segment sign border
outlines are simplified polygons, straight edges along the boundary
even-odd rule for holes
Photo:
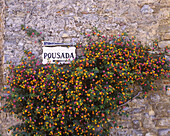
[[[76,57],[74,58],[77,58],[77,50],[75,45],[77,44],[75,43],[61,43],[46,41],[42,41],[43,45],[43,47],[69,47],[67,48],[71,47],[75,47],[75,53]],[[58,62],[57,64],[60,65],[64,65],[69,64],[72,62],[70,61],[68,62],[67,60],[63,62]],[[54,64],[56,63],[48,63],[50,64]],[[43,58],[43,53],[42,55],[42,60]]]

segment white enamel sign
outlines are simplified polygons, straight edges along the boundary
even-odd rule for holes
[[[74,47],[43,47],[43,55],[42,53],[43,60],[43,64],[50,63],[54,63],[58,62],[58,64],[67,64],[71,62],[72,60],[76,58],[76,54],[75,52],[76,48]]]

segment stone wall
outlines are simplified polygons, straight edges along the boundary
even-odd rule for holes
[[[3,85],[3,42],[4,44],[3,35],[3,29],[4,31],[3,27],[4,29],[3,20],[3,3],[4,2],[0,1],[0,91]]]
[[[160,47],[170,46],[170,0],[0,0],[0,85],[2,82],[2,77],[6,78],[7,74],[5,68],[8,66],[7,61],[11,61],[14,63],[19,63],[19,59],[23,54],[24,49],[31,50],[37,57],[41,58],[42,49],[42,45],[38,43],[35,43],[36,38],[31,38],[26,35],[24,31],[21,30],[21,24],[31,27],[42,33],[44,36],[46,41],[63,42],[75,42],[82,39],[80,33],[84,31],[88,32],[95,26],[105,34],[110,35],[119,34],[122,32],[126,32],[131,36],[136,36],[137,40],[142,42],[145,45],[153,46],[152,45],[153,40],[158,40]],[[167,135],[170,127],[168,123],[169,117],[170,109],[167,105],[169,101],[169,96],[165,92],[161,95],[161,91],[157,94],[152,94],[147,99],[139,101],[134,100],[131,108],[132,115],[127,120],[127,130],[125,126],[124,132],[112,131],[113,135],[141,135],[151,136],[154,135]],[[15,123],[15,118],[9,116],[4,113],[0,115],[0,131],[3,130],[3,135],[8,135],[4,131],[11,122]],[[156,104],[152,104],[151,96],[156,98]],[[159,125],[159,120],[163,120],[163,126]],[[161,111],[163,110],[168,110],[164,116]]]
[[[121,129],[114,129],[112,130],[110,135],[113,136],[169,136],[170,134],[170,88],[166,90],[167,91],[161,89],[161,90],[154,92],[150,92],[147,97],[148,98],[142,99],[135,99],[131,102],[129,103],[129,107],[127,108],[126,106],[125,111],[129,111],[129,117],[121,117],[119,120],[119,124],[120,124],[125,128]],[[170,83],[170,82],[165,81],[159,82],[159,84],[161,84],[165,86],[168,85],[163,83]]]
[[[116,35],[122,32],[127,32],[131,36],[133,35],[137,37],[137,40],[141,41],[144,45],[146,44],[151,45],[154,40],[158,40],[161,47],[170,46],[170,14],[170,0],[2,0],[5,2],[4,19],[5,25],[4,34],[5,38],[4,49],[4,63],[11,60],[17,63],[19,59],[23,54],[23,50],[27,49],[31,50],[38,56],[40,56],[42,52],[42,49],[40,44],[34,42],[36,39],[27,37],[24,31],[21,31],[21,24],[25,24],[25,25],[33,28],[40,32],[42,32],[44,36],[46,41],[65,42],[75,42],[81,39],[80,33],[85,30],[87,32],[91,30],[91,28],[95,26],[105,34],[111,35],[116,34]]]

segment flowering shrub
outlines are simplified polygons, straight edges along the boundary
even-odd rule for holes
[[[130,38],[124,33],[118,37],[114,36],[108,37],[102,36],[100,31],[94,30],[91,35],[84,33],[87,44],[84,48],[84,53],[82,57],[72,61],[70,65],[63,67],[56,65],[49,64],[43,65],[38,62],[31,52],[26,51],[27,58],[23,58],[20,65],[15,66],[11,65],[9,69],[12,74],[8,79],[8,83],[9,87],[4,89],[10,96],[3,96],[6,100],[6,105],[2,106],[2,110],[17,114],[17,117],[23,120],[22,125],[15,126],[14,133],[18,133],[34,135],[66,135],[70,136],[85,135],[97,135],[101,136],[109,134],[109,130],[113,127],[121,127],[116,124],[116,120],[115,116],[120,115],[128,115],[123,109],[123,106],[138,93],[132,86],[133,85],[140,86],[145,95],[148,91],[156,89],[154,85],[154,80],[158,79],[167,74],[169,66],[168,61],[166,61],[164,53],[161,54],[155,58],[149,54],[149,51],[139,43],[135,42],[135,37]],[[82,45],[78,43],[77,47],[82,47]]]
[[[21,30],[25,31],[25,32],[29,37],[33,38],[35,35],[37,39],[38,37],[38,41],[40,44],[43,40],[44,42],[44,37],[42,36],[42,32],[39,32],[32,28],[27,26],[26,28],[26,26],[22,24],[21,26]],[[37,41],[34,42],[37,43]]]
[[[134,36],[132,39],[127,37],[127,34],[121,33],[123,34],[117,37],[116,36],[106,37],[101,35],[101,32],[96,30],[91,34],[84,33],[87,43],[86,47],[84,49],[84,53],[81,59],[76,60],[71,62],[73,63],[70,65],[71,73],[70,88],[68,89],[66,97],[70,108],[67,118],[72,117],[74,121],[77,119],[76,123],[77,133],[81,133],[89,135],[94,134],[95,130],[98,127],[102,126],[103,129],[98,133],[101,135],[105,135],[109,133],[110,127],[120,127],[115,123],[116,121],[115,114],[124,115],[126,114],[121,105],[125,103],[135,96],[138,92],[130,87],[133,85],[140,86],[145,95],[149,90],[156,90],[156,86],[154,86],[154,80],[158,79],[162,76],[165,76],[168,71],[168,61],[166,61],[165,54],[163,53],[156,58],[149,54],[149,50],[144,47],[139,43],[135,42]],[[86,129],[92,130],[86,133]],[[82,47],[81,43],[79,46]]]
[[[45,135],[43,134],[52,135],[59,135],[61,130],[60,125],[64,128],[64,124],[62,122],[65,109],[64,102],[66,91],[63,87],[68,84],[67,83],[69,71],[65,69],[60,68],[56,65],[43,65],[39,63],[30,51],[25,51],[27,58],[23,58],[20,65],[14,67],[14,66],[10,65],[9,70],[12,74],[10,78],[9,76],[7,82],[10,87],[8,88],[3,88],[10,94],[6,99],[6,105],[2,109],[5,111],[9,111],[13,113],[17,114],[17,117],[23,120],[23,124],[15,126],[14,130],[20,130],[22,131],[21,134],[40,135]],[[19,131],[16,131],[16,133],[20,133]]]

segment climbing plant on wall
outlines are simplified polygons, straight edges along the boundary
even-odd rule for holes
[[[50,64],[42,65],[30,51],[25,51],[26,57],[22,58],[20,65],[15,66],[11,64],[9,70],[11,74],[8,78],[8,87],[3,89],[10,95],[1,97],[6,100],[6,105],[3,106],[1,110],[17,114],[17,117],[21,119],[23,123],[19,125],[9,128],[14,130],[14,134],[31,135],[60,135],[64,136],[91,135],[100,135],[98,136],[108,135],[112,127],[122,127],[117,124],[117,120],[116,116],[129,115],[123,109],[125,105],[128,105],[128,101],[135,97],[139,94],[139,90],[135,90],[134,86],[139,86],[141,91],[145,96],[149,90],[156,90],[154,83],[155,80],[168,76],[169,68],[169,62],[166,60],[164,52],[155,57],[149,53],[150,49],[143,47],[140,43],[136,42],[134,37],[130,38],[124,33],[118,36],[103,36],[100,31],[94,29],[91,34],[83,33],[85,39],[87,44],[81,57],[74,60],[68,66],[62,67],[56,64]],[[77,48],[82,47],[82,44],[78,43]]]
[[[25,31],[25,32],[29,37],[34,38],[32,37],[38,38],[37,41],[38,39],[38,43],[42,43],[43,40],[44,42],[44,35],[43,37],[42,32],[38,32],[38,31],[28,26],[25,26],[23,23],[21,26],[21,30]],[[37,42],[35,39],[35,44]]]

